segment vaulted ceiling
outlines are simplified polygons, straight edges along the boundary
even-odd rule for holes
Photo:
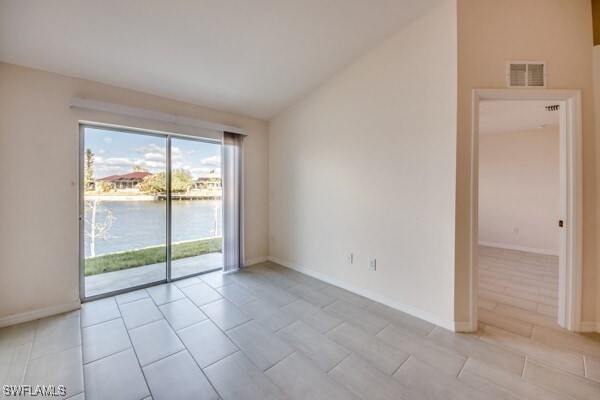
[[[48,0],[0,0],[0,61],[17,64],[110,84],[197,104],[266,119],[271,118],[351,62],[437,5],[439,0]]]

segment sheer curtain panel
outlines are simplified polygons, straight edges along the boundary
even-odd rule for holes
[[[244,189],[243,180],[243,145],[244,135],[224,131],[222,148],[223,156],[223,255],[223,273],[231,273],[236,271],[244,266],[244,238],[243,234],[244,230],[243,193]]]

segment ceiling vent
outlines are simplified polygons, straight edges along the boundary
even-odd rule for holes
[[[542,61],[509,61],[506,65],[506,80],[508,88],[546,88],[547,84],[547,78],[546,63]]]

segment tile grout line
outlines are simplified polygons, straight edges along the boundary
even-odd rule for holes
[[[524,376],[525,374],[525,370],[526,370],[529,358],[526,354],[522,372],[521,375],[521,379],[525,380]]]
[[[100,322],[85,326],[81,326],[81,330],[96,326],[107,322],[113,321],[117,319],[122,319],[122,318],[121,314],[119,317],[109,319],[109,320],[104,321]],[[119,308],[119,312],[120,314],[120,310]]]
[[[163,317],[159,318],[161,319],[157,319],[131,328],[128,328],[125,322],[124,320],[124,323],[125,327],[128,332],[139,328],[144,327],[151,324],[166,319]],[[160,313],[160,310],[159,311]]]
[[[295,320],[288,324],[272,332],[271,333],[275,335],[283,330],[296,323],[300,321],[296,316],[291,316],[296,319]]]
[[[277,365],[281,363],[285,360],[289,358],[295,354],[302,354],[297,351],[295,351],[290,354],[274,364],[263,371],[262,371],[266,376],[267,371],[268,371],[273,368]],[[258,366],[257,367],[258,369]],[[260,371],[260,368],[259,369]]]
[[[350,350],[349,354],[340,361],[326,372],[327,375],[345,361],[349,358],[355,353],[351,351]],[[344,349],[345,349],[344,347],[340,346],[341,347]]]
[[[133,348],[133,346],[131,346],[125,349],[119,350],[113,353],[106,355],[94,360],[90,361],[86,363],[82,363],[83,366],[85,366],[93,363],[97,361],[103,360],[107,358],[121,353]]]
[[[410,355],[392,372],[389,376],[393,377],[402,367],[403,366],[414,356],[412,354],[408,354]]]
[[[80,308],[79,315],[80,322],[79,325],[80,338],[81,354],[81,376],[82,380],[83,390],[84,397],[85,397],[86,387],[84,369],[84,362],[83,358],[84,354],[83,335],[82,319],[81,315],[82,313]]]
[[[146,365],[141,367],[143,372],[143,369],[147,367],[157,363],[166,359],[170,357],[183,352],[187,352],[189,355],[189,351],[184,345],[184,348],[180,350],[156,360]]]
[[[182,291],[186,299],[187,299],[202,313],[207,317],[206,319],[189,325],[187,327],[183,327],[176,331],[171,325],[169,321],[165,318],[167,322],[184,347],[185,351],[187,351],[190,355],[195,363],[198,367],[213,389],[220,397],[222,397],[216,388],[210,380],[204,371],[204,368],[207,368],[226,358],[231,356],[236,353],[241,351],[236,343],[232,342],[238,350],[208,365],[203,368],[199,365],[196,359],[192,356],[190,351],[183,340],[181,338],[179,331],[204,322],[209,320],[216,328],[220,330],[223,335],[224,335],[231,341],[228,335],[202,310],[200,306],[198,306],[190,299],[186,293]],[[248,322],[253,321],[253,318],[249,321],[245,321]],[[159,310],[162,314],[162,309],[161,311],[159,307]],[[223,296],[220,300],[225,298]],[[211,304],[210,302],[206,304]]]
[[[71,396],[65,398],[65,400],[73,399],[76,395],[77,396],[81,394],[84,394],[85,397],[85,387],[84,390],[81,392],[74,394]]]
[[[201,367],[198,363],[199,368],[202,370],[209,368],[222,361],[238,353],[241,353],[245,355],[243,356],[246,356],[240,348],[236,346],[239,349],[232,353],[225,356],[213,362],[212,362],[204,367]]]
[[[210,380],[206,374],[203,369],[198,363],[195,358],[191,355],[191,353],[185,344],[177,334],[176,330],[175,332],[176,334],[182,343],[184,347],[184,351],[185,351],[189,354],[193,361],[198,367],[200,371],[210,385],[218,396],[221,398],[223,397],[218,391],[217,389]],[[206,368],[232,355],[238,353],[236,352],[233,353],[207,366]]]
[[[150,294],[145,290],[147,289],[139,289],[131,292],[127,292],[123,294],[115,296],[115,301],[116,301],[118,305],[123,305],[135,302],[141,300],[148,299],[146,298],[151,298]],[[119,303],[116,299],[117,296],[122,296],[139,291],[140,291],[143,290],[145,291],[147,296],[145,297],[138,298],[133,300],[126,301],[122,303]]]
[[[340,323],[326,331],[327,332],[321,333],[325,336],[326,336],[331,332],[345,323],[346,323],[346,321],[341,319],[341,323]]]
[[[160,308],[162,306],[169,304],[171,304],[178,301],[183,300],[188,297],[182,292],[182,293],[184,296],[184,298],[181,298],[173,300],[168,301],[164,303],[158,304],[156,300],[151,296],[150,297],[155,304],[156,306]]]
[[[154,302],[149,295],[148,296],[130,301],[128,301],[124,303],[120,303],[116,300],[116,296],[115,299],[115,301],[117,305],[119,308],[120,310],[120,306],[130,305],[130,304],[143,301],[143,300],[150,299]]]
[[[205,307],[206,306],[217,302],[222,300],[226,300],[235,305],[234,303],[233,303],[225,297],[221,295],[221,298],[211,301],[208,302],[199,306],[190,298],[189,298],[186,293],[186,297],[197,307],[201,309],[201,307]]]
[[[171,323],[166,316],[162,309],[160,308],[162,305],[160,306],[156,305],[156,306],[161,314],[163,315],[163,319],[166,321],[169,326],[178,337],[182,343],[183,345],[183,343],[177,334],[177,330],[171,325]],[[201,322],[205,321],[207,319],[205,319],[180,328],[179,330],[181,330]],[[198,310],[199,311],[208,318],[204,312],[197,306],[192,302],[192,303]],[[187,296],[184,298],[176,300],[177,301],[186,299],[191,302],[191,299],[187,298]],[[174,302],[166,303],[164,304],[171,304],[175,302],[174,300]],[[184,343],[184,347],[186,347]]]
[[[22,375],[20,384],[24,384],[24,379],[28,370],[30,361],[31,354],[33,347],[34,342],[36,337],[37,331],[39,324],[39,318],[36,323],[36,326],[34,330],[33,336],[28,352],[27,359],[24,370]]]
[[[437,325],[433,324],[432,325],[431,323],[432,327],[428,329],[430,330],[426,332],[423,336],[425,337],[429,337],[429,336],[435,329]]]
[[[276,304],[275,306],[281,309],[283,309],[285,307],[289,306],[302,300],[304,300],[299,298],[283,306],[279,307]]]
[[[387,328],[391,326],[392,324],[392,322],[388,322],[387,325],[386,325],[380,330],[375,334],[373,335],[376,337]]]
[[[134,353],[135,356],[146,385],[146,388],[152,397],[152,393],[149,386],[148,381],[143,371],[143,368],[139,359],[139,357],[136,350],[133,345],[133,340],[132,342],[129,330],[125,324],[125,321],[123,320],[129,340],[131,344],[131,348]],[[118,304],[117,305],[118,309],[122,316],[121,310]],[[157,321],[152,321],[155,322]]]
[[[432,333],[435,331],[436,327],[436,325],[434,325],[432,329],[426,334],[423,336],[429,338],[433,340],[431,337]]]
[[[462,366],[458,372],[458,375],[457,373],[456,378],[460,378],[459,377],[463,371],[469,359],[469,356],[467,356],[463,364],[462,365]]]
[[[70,346],[61,350],[56,351],[49,353],[43,355],[32,359],[30,359],[30,361],[34,361],[37,360],[50,356],[55,355],[64,351],[71,350],[78,347],[82,347],[82,341],[81,343],[81,340],[79,344]],[[83,352],[83,348],[82,349],[82,353]]]
[[[256,297],[251,301],[242,305],[236,306],[241,309],[249,305],[259,301],[263,299],[261,298]]]
[[[191,288],[200,284],[207,284],[202,280],[198,279],[198,282],[193,284],[181,287],[178,285],[176,284],[180,281],[176,282],[169,282],[175,285],[179,290],[183,292],[183,289]],[[190,279],[192,278],[188,278],[186,279]],[[196,277],[191,277],[194,278]]]
[[[253,318],[249,320],[241,323],[226,330],[222,330],[222,331],[225,335],[229,337],[230,336],[226,333],[248,324],[255,321]],[[214,321],[213,322],[214,324]],[[215,324],[216,326],[216,323]]]

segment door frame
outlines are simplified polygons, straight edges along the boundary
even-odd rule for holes
[[[479,104],[481,100],[551,100],[560,105],[559,139],[560,143],[560,215],[557,219],[562,219],[565,225],[561,232],[559,244],[559,293],[558,324],[567,329],[576,332],[581,331],[582,243],[583,186],[582,173],[582,129],[581,90],[557,89],[474,89],[472,93],[471,136],[471,171],[470,244],[469,270],[470,282],[470,330],[477,331],[478,283],[478,221],[479,145]]]
[[[222,146],[222,141],[205,137],[185,135],[139,128],[134,128],[117,125],[86,121],[79,121],[78,126],[79,130],[78,183],[78,211],[79,287],[79,298],[82,303],[101,299],[180,280],[216,271],[223,269],[221,267],[174,278],[172,276],[171,254],[172,250],[172,213],[171,180],[172,165],[171,142],[173,138],[197,142],[218,143]],[[86,297],[85,288],[85,223],[84,219],[85,211],[85,192],[83,183],[84,175],[85,128],[96,128],[132,134],[158,137],[165,139],[166,163],[165,177],[167,182],[165,196],[165,222],[166,226],[165,247],[165,279],[150,282],[135,286]]]

